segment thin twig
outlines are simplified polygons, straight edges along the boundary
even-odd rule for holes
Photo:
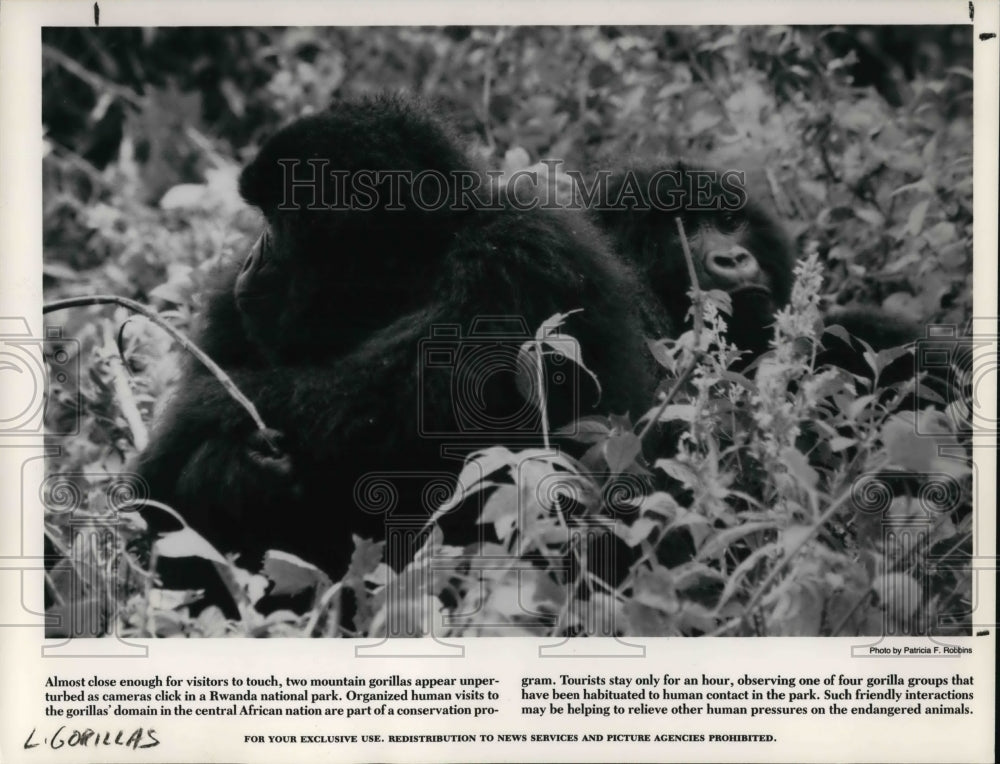
[[[115,341],[110,335],[109,327],[106,322],[102,322],[103,326],[102,332],[105,352],[113,387],[120,411],[124,417],[131,433],[133,443],[138,450],[143,451],[148,443],[149,436],[131,388],[128,383],[127,376],[122,361],[119,357]]]
[[[549,425],[547,407],[547,393],[545,385],[543,347],[541,341],[535,339],[534,343],[537,360],[535,366],[536,380],[538,385],[539,405],[544,448],[549,450],[550,446]]]
[[[783,191],[772,168],[766,167],[764,172],[770,191],[776,207],[780,213],[789,218],[794,217],[799,218],[806,217],[802,213],[794,199]]]
[[[850,490],[847,490],[833,502],[818,520],[814,523],[809,532],[805,534],[793,548],[787,551],[781,561],[771,570],[743,610],[744,619],[754,610],[761,599],[776,579],[792,561],[806,544],[813,539],[820,528],[824,526],[852,495]]]
[[[483,73],[482,108],[482,116],[486,141],[491,153],[497,149],[491,126],[492,81],[494,76],[496,54],[504,37],[504,29],[500,28],[496,32],[485,56]]]
[[[259,430],[266,431],[266,426],[253,403],[236,385],[225,371],[201,349],[153,310],[131,299],[113,295],[95,295],[97,296],[68,298],[43,305],[43,314],[70,308],[110,304],[119,305],[144,316],[163,329],[183,347],[198,359],[215,376],[226,391],[247,411]]]
[[[695,53],[688,48],[685,52],[691,69],[697,76],[705,88],[717,103],[720,109],[722,116],[731,127],[738,128],[730,115],[724,98],[722,94],[716,86],[713,79],[701,64],[697,60]]]
[[[669,404],[680,389],[686,382],[693,372],[696,366],[696,362],[692,361],[675,381],[673,386],[665,396],[654,416],[647,421],[639,435],[640,441],[644,439],[655,423],[657,423]]]
[[[98,92],[108,92],[127,101],[135,107],[140,108],[144,105],[143,99],[131,90],[90,71],[58,49],[43,43],[42,48],[43,57],[50,59]]]
[[[695,349],[701,349],[700,339],[703,323],[703,296],[697,276],[689,244],[681,217],[677,215],[675,222],[679,235],[688,271],[692,294]]]

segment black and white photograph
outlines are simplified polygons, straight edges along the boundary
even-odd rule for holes
[[[942,730],[962,735],[961,759],[985,760],[979,731],[996,685],[980,668],[995,653],[996,115],[996,9],[912,12],[880,3],[856,14],[760,13],[722,2],[713,18],[680,3],[558,13],[345,11],[342,16],[291,2],[287,16],[238,1],[185,4],[175,19],[113,3],[73,4],[66,17],[8,9],[0,163],[0,441],[4,592],[8,657],[33,654],[19,681],[31,700],[0,731],[25,761],[53,753],[188,761],[199,744],[211,760],[446,760],[805,760],[804,740],[837,732],[810,760],[942,760]],[[864,745],[883,722],[906,742]]]
[[[971,348],[962,338],[972,316],[972,31],[970,27],[526,27],[43,29],[43,209],[46,322],[62,328],[67,382],[53,390],[46,425],[65,447],[48,464],[46,542],[60,559],[49,571],[47,608],[59,617],[51,635],[425,636],[845,636],[889,634],[967,635],[972,613]],[[91,545],[92,557],[74,557],[77,514],[111,512],[121,520],[110,544]],[[94,603],[81,624],[68,614],[81,600]],[[112,557],[115,586],[99,574]]]

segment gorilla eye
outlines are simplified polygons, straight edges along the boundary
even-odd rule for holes
[[[718,221],[719,229],[726,232],[733,232],[737,231],[743,227],[743,223],[736,212],[732,211],[725,211],[720,214]]]

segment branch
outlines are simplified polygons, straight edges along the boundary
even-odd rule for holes
[[[163,329],[207,368],[234,400],[244,408],[253,420],[259,430],[264,432],[267,428],[256,408],[246,395],[242,393],[225,371],[201,349],[153,310],[133,300],[113,295],[95,295],[97,296],[68,298],[43,305],[43,314],[76,307],[111,304],[119,305],[144,316]]]
[[[693,258],[686,235],[682,219],[677,215],[675,222],[680,238],[691,285],[693,308],[694,336],[694,344],[696,349],[700,349],[700,339],[703,323],[703,297],[694,265]]]
[[[658,422],[668,406],[682,386],[685,384],[693,372],[697,364],[697,360],[692,360],[675,381],[671,389],[665,395],[664,399],[653,417],[648,420],[641,431],[638,436],[640,440],[643,440],[654,425]]]

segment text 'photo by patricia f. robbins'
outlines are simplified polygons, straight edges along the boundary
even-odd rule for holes
[[[314,19],[294,3],[259,20],[241,3],[182,4],[181,20],[81,3],[74,23],[18,0],[4,14],[0,355],[4,627],[22,708],[0,736],[0,750],[14,759],[189,760],[192,751],[250,761],[307,760],[905,760],[991,760],[995,588],[997,8],[927,6],[926,24],[874,3],[867,21],[747,18],[748,26],[677,20],[627,3],[617,26],[583,6],[593,23],[496,18],[362,14]],[[247,9],[246,27],[220,9]]]

